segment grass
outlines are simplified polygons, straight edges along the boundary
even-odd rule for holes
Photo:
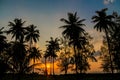
[[[120,74],[81,74],[75,75],[75,74],[61,75],[47,76],[35,74],[26,74],[22,75],[14,74],[7,74],[1,79],[0,80],[120,80]]]

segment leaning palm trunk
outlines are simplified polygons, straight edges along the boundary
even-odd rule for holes
[[[113,64],[112,60],[112,56],[110,52],[110,43],[109,38],[107,32],[107,30],[105,30],[106,37],[107,39],[108,51],[110,58],[109,56],[110,60],[110,63],[111,73],[114,73]]]

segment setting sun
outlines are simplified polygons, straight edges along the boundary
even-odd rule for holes
[[[50,65],[52,64],[48,63],[47,64],[47,68],[50,68]]]

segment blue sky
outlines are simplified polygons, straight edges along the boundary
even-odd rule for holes
[[[88,32],[90,32],[91,35],[96,38],[95,41],[96,43],[99,40],[98,35],[94,34],[95,30],[93,30],[93,25],[91,22],[91,17],[96,14],[95,13],[96,10],[100,10],[103,8],[109,7],[108,8],[108,15],[110,12],[110,14],[114,11],[118,11],[116,12],[120,13],[120,0],[107,0],[113,2],[109,4],[104,1],[106,0],[0,0],[0,26],[3,27],[3,26],[7,28],[8,22],[14,20],[14,18],[22,18],[25,22],[26,20],[26,25],[24,26],[28,25],[33,24],[37,26],[40,31],[40,40],[39,45],[44,46],[47,39],[48,41],[50,37],[57,37],[61,36],[61,31],[63,31],[58,28],[59,27],[64,24],[61,21],[60,23],[60,18],[67,18],[67,13],[70,12],[76,12],[77,10],[78,16],[82,19],[86,19],[85,23],[86,25],[86,27],[85,27]],[[100,36],[102,36],[101,34]]]

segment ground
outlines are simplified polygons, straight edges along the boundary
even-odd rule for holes
[[[7,79],[12,80],[120,80],[120,75],[119,77],[120,74],[81,74],[75,75],[75,74],[61,75],[47,76],[35,74],[27,74],[21,75],[11,74],[7,74],[1,79],[0,80],[9,80]]]

